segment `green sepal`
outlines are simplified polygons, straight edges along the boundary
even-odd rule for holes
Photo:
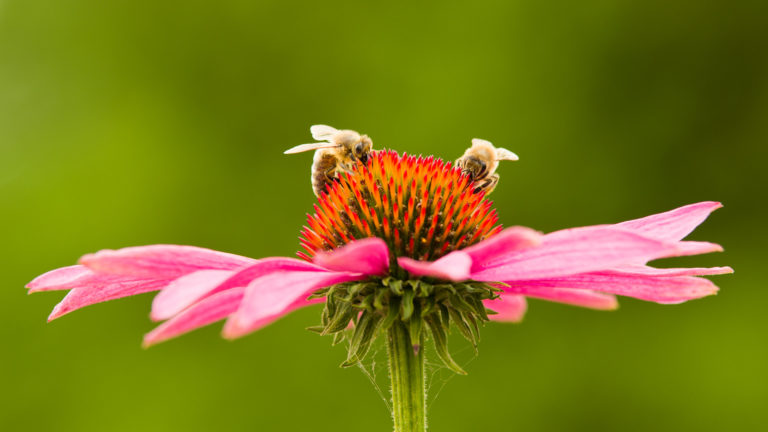
[[[489,318],[487,314],[487,310],[481,300],[475,296],[470,296],[468,300],[474,307],[475,313],[484,321],[489,321]]]
[[[472,332],[476,340],[480,341],[480,330],[478,321],[474,314],[465,314],[465,319],[469,325]]]
[[[392,293],[393,294],[398,296],[402,296],[403,294],[403,285],[401,280],[394,279],[390,279],[387,285]]]
[[[311,326],[306,328],[308,331],[322,335],[325,328],[324,326]]]
[[[325,327],[323,331],[322,335],[332,334],[346,329],[350,322],[358,312],[358,310],[348,303],[343,303],[338,306],[338,309],[330,321]]]
[[[380,310],[384,308],[384,304],[383,300],[389,295],[388,290],[380,289],[376,291],[373,303],[373,305],[376,310]]]
[[[457,374],[466,375],[467,373],[453,360],[448,351],[447,342],[447,336],[444,329],[444,325],[441,321],[438,314],[433,314],[426,318],[426,321],[431,331],[436,353],[446,366]]]
[[[410,279],[405,282],[408,285],[415,291],[419,288],[418,287],[424,283],[420,280],[416,279]]]
[[[453,307],[464,312],[475,312],[475,306],[467,301],[461,294],[457,294],[450,297],[449,301]]]
[[[435,290],[435,287],[432,285],[424,283],[420,283],[418,287],[418,292],[419,297],[423,297],[427,298],[431,297]]]
[[[439,308],[440,314],[435,316],[440,319],[444,330],[446,334],[450,334],[450,317],[449,308],[443,304],[439,304]]]
[[[465,315],[452,308],[448,310],[452,320],[464,338],[468,340],[473,346],[477,353],[477,342],[476,335],[471,331],[470,326],[465,319]]]
[[[346,332],[342,331],[333,334],[332,346],[336,346],[338,344],[342,342],[346,339]]]
[[[409,320],[414,310],[414,291],[411,289],[407,289],[403,291],[401,298],[402,298],[401,311],[401,318],[404,322]]]
[[[440,286],[435,286],[435,292],[434,296],[435,301],[439,303],[443,302],[447,300],[455,294],[455,290],[445,289]]]
[[[380,315],[368,311],[364,311],[361,315],[356,324],[353,335],[350,341],[347,360],[340,367],[347,367],[352,366],[360,362],[365,356],[369,349],[379,323],[381,320]]]
[[[382,320],[381,325],[382,329],[386,330],[397,320],[400,314],[400,305],[401,301],[399,297],[394,297],[394,296],[389,299],[388,309],[386,317]]]
[[[317,290],[312,293],[308,298],[308,300],[318,299],[319,298],[323,298],[327,296],[329,291],[335,287],[333,286],[329,286],[331,287],[325,287]]]
[[[464,292],[472,294],[475,293],[483,291],[485,290],[483,290],[475,287],[471,284],[465,283],[461,283],[463,284],[459,284],[459,286]]]
[[[421,316],[422,318],[434,312],[436,305],[435,299],[431,297],[427,297],[422,300],[421,305],[422,303]]]
[[[339,299],[344,302],[351,302],[357,295],[361,291],[362,291],[366,284],[360,283],[356,283],[358,284],[353,284],[349,286],[346,290],[346,295]]]
[[[327,315],[326,319],[329,319],[335,315],[338,304],[335,297],[329,289],[329,294],[326,298],[325,304],[324,311]]]
[[[435,286],[435,289],[441,291],[445,291],[451,294],[457,294],[458,292],[454,286],[450,284],[441,284]]]
[[[363,297],[361,301],[357,304],[353,304],[353,306],[359,309],[364,309],[370,311],[374,310],[373,309],[374,294],[370,294],[364,297]]]

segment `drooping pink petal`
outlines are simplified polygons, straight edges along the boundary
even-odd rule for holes
[[[216,293],[201,300],[182,312],[155,328],[144,337],[144,346],[148,347],[175,337],[190,331],[223,319],[235,312],[239,306],[244,294],[245,287],[239,287]]]
[[[504,322],[518,322],[522,320],[527,309],[527,303],[524,296],[513,294],[502,293],[498,299],[492,300],[484,300],[483,302],[486,308],[490,309],[496,312],[496,314],[488,314],[489,318],[493,321]]]
[[[673,256],[687,256],[703,254],[715,252],[722,252],[723,248],[719,245],[714,243],[695,241],[681,241],[677,243],[678,252]]]
[[[86,267],[81,265],[74,265],[53,270],[39,276],[27,284],[26,288],[28,288],[30,293],[45,291],[71,289],[77,287],[80,281],[84,280],[94,275],[92,271]]]
[[[684,238],[706,219],[711,212],[721,207],[722,203],[708,201],[684,206],[670,211],[620,223],[617,226],[637,232],[650,237],[666,241],[678,241]]]
[[[556,289],[589,290],[626,296],[654,302],[668,304],[678,303],[714,294],[719,290],[711,281],[703,278],[687,276],[661,276],[657,277],[626,274],[614,272],[596,272],[557,278],[507,282],[509,286],[502,288],[507,292],[533,296]]]
[[[129,275],[136,277],[170,278],[179,277],[198,270],[232,270],[252,263],[256,260],[240,256],[197,247],[172,245],[151,245],[149,246],[130,247],[117,250],[103,250],[94,254],[85,255],[80,259],[80,263],[97,272],[104,273]]]
[[[157,305],[154,301],[151,316],[154,319],[164,319],[177,313],[205,297],[230,289],[247,286],[255,279],[276,271],[314,271],[321,272],[326,270],[317,265],[299,259],[278,257],[274,257],[255,261],[250,265],[239,269],[220,281],[215,277],[196,284],[193,290],[184,291],[182,295],[168,294],[169,298],[158,299],[164,292],[156,297]]]
[[[72,289],[64,298],[60,303],[55,306],[47,321],[50,321],[68,313],[86,306],[98,303],[157,290],[161,289],[169,283],[171,279],[142,279],[122,277],[115,275],[99,275],[98,284],[94,282],[90,285]]]
[[[500,281],[533,279],[557,277],[606,269],[632,263],[641,260],[646,261],[674,254],[677,250],[675,245],[642,236],[633,232],[608,226],[600,226],[565,230],[546,234],[540,246],[512,252],[487,263],[485,268],[472,274],[472,279],[480,281]]]
[[[155,321],[167,319],[175,315],[222,284],[236,273],[234,270],[199,270],[183,276],[173,281],[159,293],[153,299],[150,317]]]
[[[455,251],[433,262],[420,261],[405,257],[398,258],[398,264],[413,276],[420,277],[424,276],[453,281],[462,281],[470,278],[470,270],[472,266],[472,260],[469,255],[462,251]]]
[[[510,287],[509,292],[514,293],[524,294],[529,297],[555,302],[599,310],[614,310],[619,307],[615,295],[601,293],[584,289],[576,289],[545,287],[527,285],[525,286]]]
[[[715,275],[733,273],[733,269],[729,267],[695,268],[656,268],[648,266],[634,265],[612,268],[611,273],[630,275],[653,276],[692,276]]]
[[[314,263],[327,269],[337,271],[360,273],[368,275],[381,275],[386,273],[389,267],[389,254],[387,246],[384,240],[376,237],[372,237],[354,241],[338,249],[328,252],[322,252],[317,254],[314,259]]]
[[[306,299],[310,294],[318,289],[335,284],[359,279],[365,277],[354,273],[319,271],[277,271],[261,277],[252,281],[247,288],[239,309],[228,319],[223,331],[223,336],[230,339],[239,337],[256,330],[272,322],[296,309],[311,304]]]
[[[486,267],[488,263],[503,257],[513,252],[538,246],[543,242],[544,235],[537,231],[524,227],[516,226],[505,229],[498,234],[486,240],[462,250],[465,253],[469,255],[472,260],[472,271],[477,272]]]

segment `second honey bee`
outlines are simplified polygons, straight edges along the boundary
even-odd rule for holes
[[[490,194],[496,186],[500,177],[495,172],[498,166],[499,161],[506,160],[515,161],[519,159],[517,155],[507,149],[494,147],[491,142],[480,139],[472,139],[472,145],[460,158],[456,160],[455,165],[468,175],[473,183],[476,194],[483,190],[486,194]]]
[[[314,139],[321,142],[299,145],[283,152],[287,154],[297,153],[315,150],[311,173],[311,181],[314,193],[317,197],[325,190],[326,186],[335,182],[340,173],[351,171],[352,167],[358,162],[366,163],[372,149],[372,140],[366,135],[362,135],[352,130],[339,130],[327,125],[314,125],[309,128]]]

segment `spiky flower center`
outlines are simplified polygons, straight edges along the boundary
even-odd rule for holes
[[[462,249],[497,233],[502,227],[496,225],[498,218],[491,201],[485,199],[484,193],[474,193],[470,178],[450,163],[437,158],[406,155],[401,156],[393,151],[378,151],[372,153],[366,165],[359,164],[349,173],[342,175],[322,194],[314,207],[315,213],[308,216],[308,223],[302,232],[301,244],[305,252],[299,252],[300,257],[309,260],[318,252],[337,248],[353,240],[368,237],[379,237],[386,241],[393,259],[400,255],[422,260],[434,260],[454,250]]]
[[[313,297],[326,299],[321,325],[310,329],[325,335],[334,335],[334,342],[349,339],[348,357],[343,366],[352,366],[363,359],[377,334],[397,328],[406,328],[408,340],[417,354],[420,350],[427,332],[431,334],[435,350],[446,366],[458,373],[464,372],[450,357],[447,346],[447,336],[452,324],[476,347],[478,339],[478,326],[489,319],[482,300],[496,298],[498,289],[491,285],[477,282],[453,283],[428,278],[413,279],[397,265],[397,257],[404,256],[425,261],[435,260],[448,253],[482,241],[501,230],[495,210],[482,192],[476,194],[470,178],[449,162],[432,157],[401,156],[393,151],[374,151],[366,164],[359,163],[351,171],[340,176],[320,197],[302,232],[301,243],[304,250],[299,256],[309,261],[319,252],[338,248],[356,239],[378,236],[387,243],[390,253],[390,276],[374,277],[364,281],[339,284],[317,291]]]

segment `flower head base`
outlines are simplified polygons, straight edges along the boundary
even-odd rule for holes
[[[498,298],[497,292],[501,290],[485,283],[471,282],[454,284],[441,282],[433,283],[422,280],[410,280],[404,281],[390,277],[384,277],[362,282],[343,283],[319,290],[312,298],[326,298],[325,307],[322,314],[322,326],[309,328],[323,335],[334,335],[334,344],[348,336],[351,341],[347,359],[341,366],[353,366],[363,359],[377,334],[386,332],[396,321],[401,321],[408,331],[414,352],[418,354],[423,343],[423,334],[428,328],[432,335],[436,352],[445,365],[457,373],[466,374],[451,357],[447,348],[447,335],[452,323],[476,349],[479,338],[479,324],[489,321],[488,312],[482,301]],[[350,321],[355,323],[354,328],[348,331]]]
[[[393,275],[397,271],[396,258],[402,256],[424,261],[434,260],[447,254],[479,242],[501,231],[496,211],[491,208],[492,202],[485,199],[484,193],[474,193],[469,177],[450,163],[437,158],[406,155],[401,156],[393,151],[374,151],[365,165],[359,163],[353,171],[342,176],[320,196],[313,215],[308,215],[308,226],[302,231],[301,244],[306,252],[299,252],[299,256],[310,261],[320,252],[335,249],[356,239],[378,236],[388,244],[392,265],[389,270]]]

